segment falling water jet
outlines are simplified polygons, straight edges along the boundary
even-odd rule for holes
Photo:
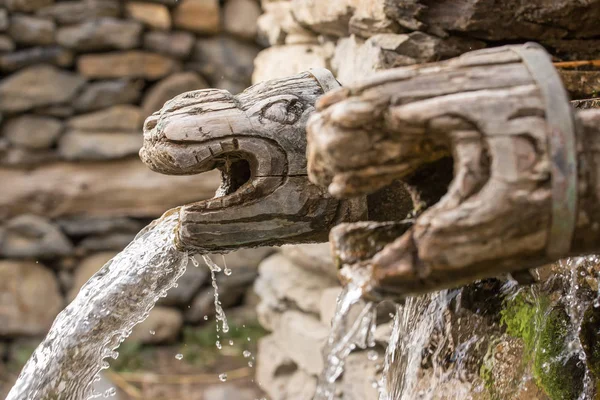
[[[185,271],[188,261],[188,254],[177,250],[174,245],[178,218],[178,209],[168,212],[141,231],[125,249],[102,267],[82,288],[73,302],[58,315],[46,337],[26,364],[6,400],[74,400],[85,399],[93,394],[92,384],[99,371],[108,367],[104,359],[108,357],[117,358],[115,350],[129,335],[134,326],[145,319],[159,298],[163,297]]]

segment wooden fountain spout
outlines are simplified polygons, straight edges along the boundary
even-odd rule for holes
[[[328,194],[326,190],[308,181],[306,166],[306,121],[313,112],[315,101],[327,91],[339,85],[331,73],[324,69],[316,69],[291,77],[260,83],[235,96],[225,90],[209,89],[184,93],[167,102],[164,107],[146,120],[144,128],[144,145],[140,153],[141,159],[153,170],[167,174],[196,174],[217,168],[222,174],[222,184],[214,198],[182,206],[179,210],[178,245],[181,249],[196,252],[221,252],[236,248],[294,243],[327,241],[329,230],[339,222],[363,219],[367,210],[365,197],[348,200],[340,200]]]
[[[321,98],[307,129],[309,174],[313,182],[328,188],[329,193],[339,198],[367,195],[395,181],[415,174],[432,163],[449,156],[453,158],[454,179],[440,201],[416,217],[413,225],[407,230],[395,224],[344,224],[335,228],[331,236],[338,260],[371,268],[371,294],[401,296],[469,283],[477,279],[546,264],[562,257],[600,252],[600,110],[575,111],[570,105],[568,97],[547,53],[539,45],[529,44],[522,46],[508,46],[475,51],[445,62],[384,71],[354,87],[336,89]],[[364,244],[367,236],[374,245],[370,247]]]

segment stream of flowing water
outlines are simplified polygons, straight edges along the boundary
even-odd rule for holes
[[[176,212],[171,212],[142,230],[125,249],[102,267],[82,288],[74,301],[58,315],[45,339],[39,346],[26,364],[6,400],[80,400],[104,395],[92,393],[92,384],[100,371],[108,367],[107,357],[118,357],[116,349],[129,335],[135,325],[145,319],[159,298],[166,296],[167,290],[174,286],[177,280],[185,271],[188,261],[188,254],[180,252],[174,247],[175,231],[178,221]]]

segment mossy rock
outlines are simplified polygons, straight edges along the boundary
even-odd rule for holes
[[[566,355],[564,353],[569,337],[570,319],[564,308],[556,306],[552,308],[546,316],[544,327],[540,333],[535,351],[533,371],[537,381],[552,400],[574,400],[578,399],[584,388],[585,369],[577,354]]]
[[[530,363],[532,372],[536,382],[552,400],[577,400],[584,387],[585,366],[581,362],[577,354],[570,355],[565,353],[571,327],[571,321],[564,308],[559,305],[553,305],[550,297],[542,293],[533,294],[533,288],[519,292],[516,296],[506,300],[502,315],[501,321],[505,325],[507,334],[522,339],[524,343],[524,349],[523,362]]]

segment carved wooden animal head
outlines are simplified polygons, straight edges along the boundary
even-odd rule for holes
[[[140,153],[141,159],[152,169],[161,173],[177,175],[196,174],[218,168],[222,174],[222,184],[214,198],[181,207],[178,241],[179,248],[202,252],[219,252],[234,248],[320,241],[326,241],[329,229],[338,222],[345,220],[356,220],[364,211],[363,200],[341,201],[327,194],[326,190],[309,182],[306,167],[306,122],[314,110],[315,101],[326,91],[338,84],[329,71],[321,69],[286,78],[259,83],[235,96],[225,90],[211,89],[194,91],[182,94],[167,102],[164,107],[146,120],[144,128],[144,145]]]

